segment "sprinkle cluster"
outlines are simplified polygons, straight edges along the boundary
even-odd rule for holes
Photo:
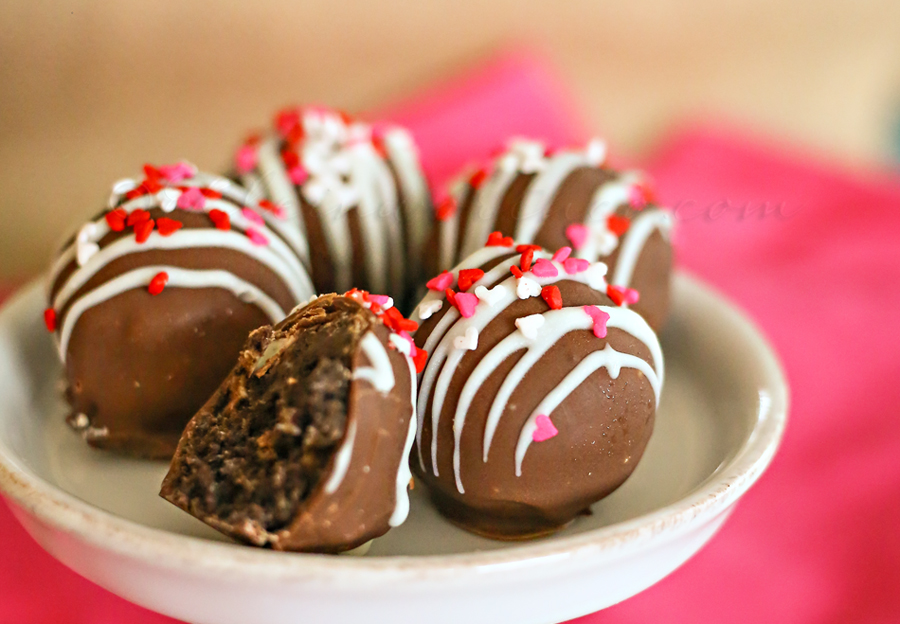
[[[393,304],[393,300],[390,296],[372,294],[366,291],[354,288],[343,295],[353,299],[358,302],[364,307],[372,311],[376,316],[392,333],[390,341],[391,346],[411,358],[418,374],[424,370],[428,355],[425,350],[417,347],[410,334],[418,328],[418,323],[404,317]]]

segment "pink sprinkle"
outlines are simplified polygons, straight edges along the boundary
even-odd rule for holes
[[[369,297],[370,301],[371,301],[382,307],[390,300],[390,296],[384,295],[370,294]]]
[[[236,152],[236,164],[238,172],[242,174],[248,173],[256,167],[258,160],[257,150],[254,146],[248,145],[244,145]]]
[[[590,264],[586,259],[576,258],[568,258],[563,262],[563,266],[566,273],[571,275],[586,271],[589,268]]]
[[[204,210],[206,203],[206,199],[201,192],[199,188],[195,187],[191,187],[182,192],[177,201],[177,207],[187,210]]]
[[[264,226],[265,222],[262,216],[257,213],[253,210],[247,207],[243,207],[241,212],[245,219],[255,224],[260,226]]]
[[[605,338],[607,334],[607,329],[606,325],[609,318],[609,314],[600,309],[595,306],[584,306],[583,309],[591,318],[593,322],[593,332],[596,337],[601,338]]]
[[[559,273],[557,268],[549,261],[545,259],[539,259],[532,265],[531,272],[538,277],[556,277]]]
[[[267,237],[255,229],[253,228],[246,228],[245,233],[250,240],[254,245],[261,246],[265,246],[269,244],[269,241]]]
[[[408,342],[410,346],[410,357],[415,357],[418,350],[413,339],[409,333],[405,330],[401,330],[397,333],[401,338]]]
[[[610,285],[606,288],[608,293],[619,306],[623,303],[628,304],[638,303],[639,298],[639,292],[634,289],[620,286]]]
[[[565,246],[556,251],[552,258],[553,261],[561,263],[565,261],[570,255],[572,251],[572,247]]]
[[[473,293],[460,292],[455,295],[454,300],[454,304],[460,312],[463,318],[469,318],[473,316],[479,299]]]
[[[194,177],[195,169],[188,163],[180,162],[174,165],[163,165],[157,168],[164,178],[171,183],[176,183],[188,178]]]
[[[427,282],[426,285],[428,289],[441,292],[452,286],[454,281],[454,277],[452,273],[448,271],[445,271]]]
[[[634,208],[639,210],[645,208],[647,201],[643,190],[640,186],[636,185],[630,188],[629,195],[629,204]]]
[[[589,233],[588,229],[584,224],[573,223],[566,227],[565,234],[567,239],[572,242],[572,247],[577,250],[581,249],[586,241]]]
[[[558,430],[547,415],[542,414],[538,414],[535,419],[536,428],[532,435],[533,442],[542,442],[552,438],[559,434]]]
[[[295,185],[299,185],[304,183],[308,178],[309,174],[302,166],[298,165],[291,168],[289,172],[289,176],[291,180]]]

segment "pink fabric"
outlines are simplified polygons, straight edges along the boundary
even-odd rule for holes
[[[782,357],[792,388],[791,419],[782,450],[763,479],[752,490],[708,547],[668,578],[646,592],[606,611],[574,621],[578,624],[648,622],[895,622],[900,620],[900,429],[897,413],[900,402],[900,335],[894,323],[900,300],[900,181],[883,176],[857,176],[722,127],[700,126],[680,133],[648,164],[663,200],[676,209],[680,224],[677,240],[678,263],[718,287],[756,318]],[[539,135],[557,144],[583,139],[586,132],[552,74],[529,57],[510,55],[465,78],[453,80],[387,113],[410,126],[419,140],[431,179],[443,180],[466,161],[486,154],[511,132]],[[156,624],[173,621],[133,606],[75,575],[43,552],[0,504],[0,622]]]

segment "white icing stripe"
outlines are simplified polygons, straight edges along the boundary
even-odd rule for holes
[[[300,202],[293,183],[289,178],[282,161],[278,147],[279,139],[272,138],[263,142],[258,149],[258,159],[259,183],[262,187],[263,196],[267,196],[285,210],[287,220],[293,227],[301,258],[308,264],[310,260],[308,247],[306,241],[306,231],[301,211]],[[256,191],[248,179],[247,185],[251,192]]]
[[[370,366],[364,367],[358,367],[354,370],[353,379],[368,381],[375,389],[383,394],[387,393],[396,385],[392,367],[387,353],[382,343],[373,332],[369,331],[360,342],[360,347],[370,362]]]
[[[394,178],[388,165],[370,145],[373,167],[376,172],[376,177],[381,199],[380,209],[378,216],[386,230],[387,243],[386,252],[388,257],[387,262],[390,269],[390,287],[393,293],[405,292],[407,269],[407,259],[406,252],[408,244],[408,240],[403,229],[398,196]]]
[[[456,250],[459,226],[461,205],[467,186],[464,180],[458,180],[450,187],[450,195],[456,203],[456,210],[447,220],[438,221],[439,237],[438,246],[439,262],[438,271],[449,270],[455,263],[457,257]]]
[[[399,128],[392,128],[384,134],[385,148],[396,172],[404,199],[409,243],[417,253],[421,252],[427,240],[429,223],[428,214],[428,190],[412,138],[406,130]]]
[[[351,151],[352,173],[353,181],[359,191],[359,204],[356,212],[358,219],[362,244],[370,289],[374,292],[386,292],[389,269],[388,262],[388,246],[392,244],[397,247],[397,241],[388,241],[386,222],[392,219],[387,213],[388,201],[378,192],[383,188],[376,178],[376,171],[372,163],[377,156],[363,152],[367,145],[361,144]],[[348,251],[352,252],[348,241]]]
[[[661,381],[646,361],[634,355],[618,352],[607,344],[603,350],[593,352],[584,358],[537,406],[521,429],[515,452],[515,468],[517,477],[521,476],[522,462],[531,443],[536,429],[536,417],[541,414],[549,416],[576,388],[596,371],[605,367],[613,380],[618,378],[621,368],[626,367],[637,369],[647,378],[653,389],[658,406]]]
[[[253,303],[258,307],[274,322],[280,321],[284,316],[284,312],[277,303],[257,287],[226,271],[218,270],[189,270],[177,267],[160,265],[144,267],[122,274],[80,297],[71,307],[64,316],[60,332],[59,347],[60,356],[64,362],[68,342],[78,320],[83,313],[93,307],[129,290],[147,286],[156,274],[162,272],[169,274],[166,288],[222,288],[230,291],[246,303]]]
[[[538,232],[561,185],[570,174],[577,168],[588,165],[584,152],[561,152],[550,159],[546,166],[531,183],[520,207],[516,232],[514,237],[517,242],[533,241]]]
[[[324,486],[324,490],[326,494],[332,494],[336,492],[345,477],[351,463],[353,447],[355,442],[357,423],[355,419],[349,423],[348,428],[340,448],[335,455],[333,465],[330,476]]]
[[[628,202],[630,197],[630,191],[638,175],[627,171],[619,177],[609,181],[599,187],[592,197],[585,219],[584,223],[592,232],[597,229],[607,230],[606,219],[613,214],[618,207]],[[602,250],[608,253],[602,253],[595,236],[588,236],[583,247],[576,251],[574,256],[595,262],[602,256],[608,255],[613,250]]]
[[[637,261],[646,242],[655,230],[660,230],[667,238],[673,224],[673,219],[670,212],[666,210],[645,210],[639,217],[632,222],[622,241],[618,259],[611,282],[612,284],[626,287],[630,284]]]
[[[210,228],[180,230],[169,236],[164,236],[154,230],[144,243],[138,243],[132,235],[121,238],[97,252],[84,266],[71,274],[57,294],[53,302],[53,309],[61,310],[75,293],[105,266],[117,258],[135,253],[155,249],[222,248],[236,250],[254,259],[271,270],[282,279],[296,301],[301,301],[309,297],[314,291],[309,278],[294,258],[293,266],[288,265],[281,256],[276,254],[266,246],[254,245],[243,233],[231,230],[226,231]]]
[[[483,247],[496,221],[497,215],[504,196],[512,183],[518,176],[518,170],[496,167],[491,175],[477,190],[468,215],[466,229],[463,234],[463,238],[460,256],[465,257]]]
[[[410,394],[411,408],[409,416],[410,420],[403,452],[398,469],[396,484],[395,507],[394,511],[389,519],[389,526],[396,527],[402,524],[407,518],[410,505],[408,491],[409,484],[412,477],[409,458],[410,453],[417,429],[416,406],[416,372],[411,358],[404,356],[409,368],[411,390]]]

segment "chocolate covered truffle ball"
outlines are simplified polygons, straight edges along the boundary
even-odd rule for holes
[[[136,456],[170,459],[183,428],[227,374],[249,331],[265,324],[279,321],[298,303],[313,295],[312,286],[279,207],[270,202],[257,203],[240,187],[226,178],[200,173],[188,162],[170,166],[145,166],[143,178],[116,181],[106,210],[80,228],[55,260],[48,279],[50,304],[44,315],[49,329],[55,333],[68,384],[67,397],[73,410],[69,421],[91,445]]]
[[[672,256],[669,234],[673,221],[671,212],[655,204],[646,179],[636,171],[619,172],[605,165],[605,145],[596,139],[583,149],[567,149],[551,152],[540,142],[515,139],[510,142],[506,150],[483,167],[466,173],[449,185],[449,195],[437,201],[434,243],[439,250],[431,267],[433,271],[446,269],[478,249],[491,231],[498,230],[511,235],[518,243],[534,243],[550,250],[571,245],[574,257],[605,262],[609,268],[608,283],[638,291],[642,299],[636,302],[622,301],[640,313],[656,331],[662,326],[669,309],[669,286]]]
[[[248,544],[281,550],[332,553],[353,549],[403,523],[408,512],[409,454],[415,435],[415,361],[421,358],[406,331],[414,326],[383,298],[354,290],[346,296],[324,295],[299,308],[275,327],[264,327],[251,334],[233,371],[187,426],[160,492],[163,497],[223,533]]]
[[[432,499],[444,517],[473,532],[497,539],[523,539],[557,531],[622,484],[634,470],[650,437],[663,378],[663,360],[657,337],[640,314],[617,305],[607,293],[628,294],[620,288],[605,284],[606,265],[572,257],[568,247],[551,254],[529,245],[512,249],[510,240],[492,233],[492,245],[475,252],[455,268],[428,282],[430,292],[417,307],[413,318],[423,321],[414,336],[417,345],[430,353],[419,385],[417,447],[413,454],[413,470],[429,489]]]
[[[318,292],[346,291],[353,287],[390,294],[401,307],[415,286],[423,281],[421,255],[433,220],[429,193],[411,135],[401,128],[382,124],[369,125],[338,111],[315,107],[287,108],[276,115],[272,132],[251,136],[236,153],[235,174],[249,190],[282,205],[305,247],[303,254]]]

